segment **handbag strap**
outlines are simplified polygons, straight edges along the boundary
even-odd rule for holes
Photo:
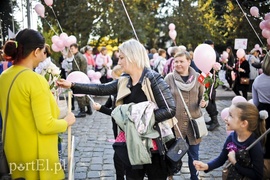
[[[9,98],[11,89],[17,77],[23,72],[29,69],[25,69],[21,71],[14,77],[14,79],[12,81],[8,91],[6,106],[6,109],[5,118],[3,122],[4,122],[3,133],[2,143],[3,145],[2,147],[4,148],[0,150],[1,151],[3,152],[4,151],[5,139],[6,133],[7,119],[8,115],[9,103]]]
[[[177,86],[176,84],[176,86],[178,91],[180,95],[182,101],[184,105],[186,111],[188,115],[190,122],[192,119],[192,117],[188,108],[185,102],[182,94],[180,90]],[[191,121],[191,125],[194,133],[195,133],[195,129],[192,122]],[[176,81],[175,78],[174,81]]]
[[[177,89],[180,95],[180,97],[184,105],[186,111],[188,115],[190,120],[192,120],[192,117],[188,108],[185,102],[182,94],[179,88],[177,86]]]

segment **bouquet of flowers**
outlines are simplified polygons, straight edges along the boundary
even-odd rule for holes
[[[219,80],[218,74],[217,72],[219,71],[221,67],[220,63],[217,62],[213,64],[213,74],[210,73],[210,72],[206,74],[202,73],[199,77],[199,82],[203,83],[205,87],[205,90],[203,96],[205,101],[209,100],[211,97],[213,90],[217,88],[218,86],[223,84],[223,82]]]
[[[52,63],[50,59],[47,58],[45,61],[41,62],[37,68],[34,70],[38,73],[45,77],[46,80],[48,81],[50,89],[53,94],[57,96],[57,90],[56,81],[60,79],[61,78],[60,74],[61,72],[59,68],[53,63]]]

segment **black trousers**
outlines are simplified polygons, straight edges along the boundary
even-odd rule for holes
[[[207,106],[206,109],[206,110],[210,117],[215,116],[219,115],[218,114],[216,103],[215,100],[216,102],[216,89],[213,89],[213,91],[211,97],[209,97],[209,101]]]
[[[143,165],[141,169],[133,169],[131,166],[127,167],[126,168],[126,179],[129,180],[143,180],[145,176],[145,174],[147,174],[148,180],[166,180],[168,175],[168,173],[165,158],[158,153],[153,153],[152,156],[152,164],[149,164]]]

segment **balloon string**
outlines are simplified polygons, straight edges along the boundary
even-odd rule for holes
[[[176,42],[177,41],[173,40],[175,46],[177,46]]]
[[[239,7],[243,13],[249,24],[253,30],[259,40],[262,45],[263,47],[264,45],[262,41],[258,35],[256,31],[251,23],[248,18],[246,14],[239,3],[238,0],[236,0],[237,3]]]
[[[131,26],[133,30],[135,36],[138,41],[139,41],[138,37],[135,30],[132,22],[126,8],[124,3],[123,0],[121,0],[123,7],[128,18]]]
[[[53,6],[49,6],[52,10],[58,25],[62,33],[63,33],[62,27],[61,26],[58,20],[54,10],[52,7]]]
[[[51,29],[57,36],[58,34],[54,29],[50,23],[49,23],[45,17],[44,18],[44,19]]]

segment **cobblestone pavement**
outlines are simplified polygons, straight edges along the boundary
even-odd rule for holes
[[[101,113],[94,111],[91,116],[88,115],[84,118],[77,118],[76,124],[72,126],[72,133],[75,137],[75,179],[78,180],[115,180],[115,172],[113,162],[113,151],[111,139],[113,139],[113,135],[111,119],[110,117]],[[225,108],[230,106],[234,94],[231,92],[223,92],[219,89],[217,94],[218,100],[216,101],[219,113],[219,119],[220,127],[213,131],[209,132],[208,136],[204,137],[201,143],[199,154],[202,161],[206,162],[219,155],[220,152],[227,135],[226,136],[225,124],[220,117],[220,112]],[[174,176],[174,180],[182,180],[189,179],[189,171],[187,161],[187,154],[183,158],[183,165],[180,173]],[[218,168],[208,173],[200,172],[200,178],[204,180],[221,179],[221,172],[222,168]],[[62,134],[63,140],[64,157],[67,159],[67,133]],[[94,97],[95,101],[102,104],[106,101],[107,97]],[[205,118],[207,122],[209,118],[207,113],[205,113]],[[78,108],[77,107],[73,113],[77,113]]]

